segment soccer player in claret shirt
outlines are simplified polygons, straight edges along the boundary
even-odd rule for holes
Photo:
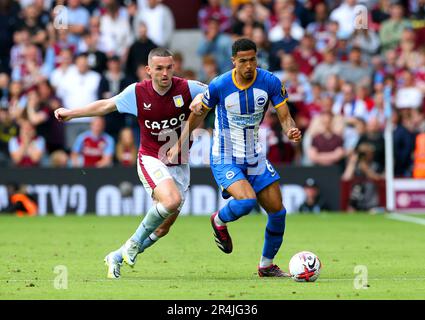
[[[74,118],[92,116],[102,116],[111,112],[129,113],[137,117],[139,122],[141,138],[137,164],[138,175],[146,190],[153,198],[154,204],[146,214],[136,231],[119,249],[108,254],[105,259],[108,269],[108,278],[119,278],[121,265],[123,260],[130,266],[134,266],[137,255],[153,244],[157,239],[167,234],[178,215],[184,203],[185,193],[189,187],[190,171],[188,163],[182,163],[182,159],[187,159],[188,155],[182,153],[177,162],[172,165],[167,162],[167,150],[177,142],[180,136],[183,122],[187,120],[192,110],[195,114],[201,110],[201,97],[207,86],[199,82],[187,80],[173,76],[174,64],[171,51],[161,48],[156,48],[151,51],[148,57],[147,71],[152,79],[132,84],[118,95],[109,99],[99,100],[79,109],[70,110],[63,108],[57,109],[54,114],[59,121],[68,121]]]
[[[180,145],[187,140],[192,130],[198,126],[206,116],[208,110],[215,109],[215,127],[211,152],[211,166],[215,180],[220,187],[224,198],[234,197],[223,208],[210,217],[217,246],[225,253],[231,253],[234,247],[226,224],[250,213],[258,201],[268,214],[263,250],[258,269],[259,277],[284,277],[289,275],[272,262],[282,243],[285,227],[286,211],[283,205],[279,182],[279,176],[262,151],[259,139],[259,126],[270,103],[276,109],[282,128],[290,140],[296,143],[301,140],[301,134],[290,114],[286,103],[288,96],[284,86],[279,79],[267,71],[257,68],[256,44],[247,39],[239,39],[232,45],[232,58],[234,69],[215,78],[210,84],[208,90],[203,96],[203,115],[191,114],[178,144],[168,151],[169,161],[173,160],[181,149]]]

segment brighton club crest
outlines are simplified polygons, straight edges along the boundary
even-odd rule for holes
[[[181,108],[184,104],[184,101],[182,95],[178,95],[173,97],[174,103],[177,108]]]

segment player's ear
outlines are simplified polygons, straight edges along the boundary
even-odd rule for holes
[[[145,68],[146,72],[151,76],[151,70],[149,66],[150,65],[146,65]]]
[[[232,56],[231,59],[233,66],[236,66],[236,61],[235,57]]]

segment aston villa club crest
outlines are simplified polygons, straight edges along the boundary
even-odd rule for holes
[[[177,108],[181,108],[184,104],[184,101],[182,95],[178,95],[173,97],[174,103]]]

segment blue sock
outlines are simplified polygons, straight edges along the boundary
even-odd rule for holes
[[[277,253],[282,243],[285,228],[286,208],[276,213],[268,214],[268,221],[266,226],[265,235],[265,240],[263,248],[263,256],[269,259],[273,259]]]
[[[245,215],[249,214],[255,206],[257,201],[256,199],[245,199],[239,200],[233,199],[226,204],[219,212],[218,215],[221,221],[225,223],[229,222],[234,221]]]

